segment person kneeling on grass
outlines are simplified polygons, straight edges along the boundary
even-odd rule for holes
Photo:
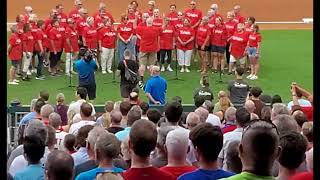
[[[16,79],[16,71],[18,67],[18,65],[21,61],[22,55],[22,42],[18,35],[17,27],[18,26],[14,25],[10,27],[11,33],[11,34],[9,38],[8,53],[9,59],[10,59],[12,64],[9,73],[9,80],[8,84],[11,85],[18,85],[19,81],[19,80]]]

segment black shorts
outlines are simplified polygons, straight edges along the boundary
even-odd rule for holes
[[[21,61],[19,60],[11,60],[11,63],[12,67],[17,68],[18,68],[18,64],[19,66]]]
[[[129,96],[132,91],[136,86],[137,85],[127,84],[122,84],[120,85],[120,89],[121,97],[124,98],[129,98]]]
[[[201,46],[198,46],[197,50],[202,51],[210,51],[210,47],[209,46],[205,46],[204,50],[201,49]]]
[[[88,94],[89,100],[94,100],[96,97],[96,84],[92,84],[88,85],[79,85],[79,87],[83,87],[86,88]]]
[[[50,64],[51,69],[52,68],[56,66],[61,57],[62,53],[62,50],[61,52],[57,52],[57,54],[54,54],[54,52],[50,52],[50,58],[49,56]]]
[[[223,54],[226,50],[226,47],[225,46],[221,46],[211,45],[211,52],[215,52]]]

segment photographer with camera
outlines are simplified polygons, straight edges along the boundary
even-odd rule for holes
[[[94,61],[95,55],[94,51],[89,50],[87,47],[81,47],[79,53],[80,59],[75,62],[75,68],[78,73],[79,77],[79,87],[83,87],[87,89],[89,100],[94,100],[96,97],[96,87],[95,76],[94,72],[98,69],[96,62]]]

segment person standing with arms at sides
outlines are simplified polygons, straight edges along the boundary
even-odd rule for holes
[[[75,0],[74,3],[75,8],[72,10],[71,10],[69,14],[69,18],[72,18],[76,23],[77,21],[80,17],[81,17],[79,13],[79,11],[82,7],[82,1],[80,0]]]
[[[57,13],[57,18],[60,19],[60,25],[61,25],[65,27],[69,26],[68,25],[67,21],[68,17],[63,11],[64,8],[62,4],[58,4],[56,7]]]
[[[178,29],[183,27],[184,25],[184,14],[183,13],[179,11],[178,14],[178,19],[175,23],[174,26],[176,33]]]
[[[153,16],[153,26],[156,27],[162,27],[163,23],[163,19],[161,18],[159,9],[154,9]]]
[[[224,71],[224,53],[226,49],[227,37],[227,31],[222,21],[222,18],[218,17],[217,19],[216,17],[216,22],[215,26],[212,30],[211,39],[211,60],[213,60],[213,69],[214,73],[215,73],[219,72],[217,70],[218,64],[222,73],[223,69]]]
[[[149,17],[149,14],[148,13],[144,13],[142,14],[141,23],[140,21],[138,25],[137,23],[137,29],[138,27],[142,27],[146,26],[146,21]],[[136,48],[136,59],[138,59],[138,56],[140,52],[139,53],[140,45],[140,40],[137,36],[135,48]]]
[[[11,33],[9,39],[9,44],[7,49],[8,51],[8,55],[11,62],[11,67],[9,73],[9,80],[8,84],[11,85],[17,85],[19,84],[19,80],[16,79],[16,71],[20,62],[21,62],[22,54],[22,42],[18,34],[17,25],[14,25],[10,27]]]
[[[160,75],[160,67],[158,66],[150,66],[150,73],[151,77],[147,82],[144,88],[144,90],[149,100],[149,104],[163,105],[166,103],[165,98],[166,93],[167,89],[167,81],[163,78]]]
[[[121,79],[120,84],[120,90],[121,96],[124,100],[128,100],[129,98],[129,96],[132,91],[136,86],[137,84],[137,82],[133,82],[127,79],[125,74],[126,68],[131,69],[128,71],[131,71],[137,74],[138,74],[139,65],[138,64],[136,61],[132,60],[132,55],[130,51],[131,50],[126,49],[124,53],[124,60],[119,62],[118,67],[117,69],[120,71],[120,75]]]
[[[44,80],[44,77],[42,73],[43,62],[48,46],[48,41],[47,36],[44,32],[44,22],[43,20],[39,20],[38,22],[37,20],[37,30],[35,34],[35,41],[36,39],[35,46],[35,52],[38,57],[37,71],[36,75],[37,74],[35,79],[42,80]]]
[[[138,9],[139,4],[138,3],[138,2],[134,0],[130,2],[130,6],[131,4],[135,13],[138,17],[140,20],[142,16],[142,14]]]
[[[196,37],[196,47],[198,50],[199,55],[200,59],[200,70],[198,70],[202,73],[206,73],[207,71],[208,56],[209,46],[209,42],[211,34],[211,30],[209,26],[208,25],[209,18],[206,16],[204,16],[200,25],[197,30]]]
[[[124,58],[124,52],[127,48],[128,49],[132,52],[132,55],[135,61],[135,45],[133,39],[132,40],[134,30],[136,27],[136,23],[132,24],[128,22],[128,18],[127,14],[122,14],[121,17],[121,24],[117,26],[118,42],[118,48],[119,59],[121,62]]]
[[[88,47],[89,50],[93,50],[93,51],[97,50],[98,39],[97,36],[97,31],[95,27],[94,26],[94,21],[93,17],[89,17],[88,16],[87,21],[88,26],[83,29],[82,40],[83,38],[83,45]]]
[[[234,20],[234,13],[233,11],[229,11],[228,13],[227,11],[227,21],[224,23],[227,31],[227,37],[226,54],[226,60],[229,67],[230,57],[230,51],[229,53],[230,42],[231,38],[236,30],[237,26],[237,24]]]
[[[67,76],[71,76],[71,74],[75,74],[75,72],[73,70],[73,61],[75,60],[76,56],[79,51],[78,40],[78,35],[76,30],[75,29],[75,23],[73,19],[71,18],[70,17],[67,21],[68,25],[66,28],[66,33],[65,31],[66,38],[65,36],[64,50],[66,54],[65,71],[65,72]]]
[[[148,18],[146,22],[148,26],[142,27],[144,26],[139,26],[136,31],[137,32],[137,36],[140,40],[139,59],[140,66],[139,69],[139,73],[140,77],[139,86],[142,86],[144,74],[146,67],[146,66],[155,65],[157,60],[156,55],[157,55],[157,51],[159,51],[159,45],[161,28],[159,28],[152,26],[153,22],[151,18]]]
[[[134,10],[134,5],[129,4],[128,7],[127,11],[128,15],[127,13],[128,18],[128,22],[132,24],[132,25],[136,22],[137,25],[140,24],[141,20],[141,16],[139,17]]]
[[[83,47],[84,46],[83,44],[83,40],[82,36],[83,34],[84,28],[88,26],[87,21],[88,13],[86,9],[83,8],[79,9],[79,11],[80,17],[75,21],[76,23],[76,29],[78,33],[79,37],[79,47]]]
[[[190,9],[187,9],[184,14],[186,18],[190,19],[190,25],[192,29],[195,29],[200,25],[202,17],[202,11],[196,8],[197,5],[195,0],[191,0],[190,3]]]
[[[171,4],[170,7],[169,13],[166,14],[167,19],[168,17],[169,23],[171,26],[175,26],[175,25],[178,20],[178,14],[176,10],[176,4]]]
[[[251,72],[249,76],[246,77],[249,79],[254,80],[258,79],[258,76],[257,76],[259,68],[259,57],[261,44],[261,40],[262,38],[260,33],[259,32],[259,26],[255,24],[253,26],[253,31],[249,36],[249,38],[246,50],[250,60],[251,68]]]
[[[96,18],[100,18],[101,20],[105,19],[109,19],[111,21],[112,25],[115,21],[113,17],[106,9],[106,4],[102,2],[99,3],[99,8],[98,12],[97,12],[93,14],[93,17],[96,21]]]
[[[155,1],[152,0],[148,1],[148,10],[145,12],[148,13],[150,17],[152,17],[154,12],[155,6]]]
[[[235,72],[236,78],[236,79],[229,82],[228,85],[227,89],[229,90],[230,95],[230,99],[232,103],[235,107],[241,107],[243,106],[245,102],[249,91],[249,87],[248,83],[243,80],[243,78],[244,68],[240,67],[237,67]]]
[[[240,14],[240,7],[241,9],[240,5],[235,5],[233,9],[234,15],[235,13],[234,21],[237,23],[245,23],[245,17]]]
[[[175,39],[175,33],[174,28],[171,24],[170,26],[170,22],[168,18],[165,18],[164,22],[160,36],[160,55],[161,65],[161,69],[162,73],[166,69],[171,72],[173,71],[170,65],[171,64],[172,56],[172,50],[174,49]],[[167,55],[167,68],[165,68],[165,58]]]
[[[49,17],[45,19],[45,25],[44,29],[47,34],[52,27],[51,24],[53,19],[58,19],[57,16],[57,11],[56,9],[52,9],[49,13]]]
[[[103,26],[98,33],[99,47],[99,48],[101,55],[101,62],[102,74],[110,73],[114,72],[110,69],[112,69],[113,58],[114,58],[115,45],[117,34],[112,24],[110,19],[104,19],[103,22],[104,25]]]
[[[52,28],[50,30],[48,34],[48,37],[50,41],[50,58],[49,56],[50,62],[51,76],[55,76],[58,75],[57,72],[57,64],[59,60],[59,57],[61,57],[63,41],[64,40],[62,34],[58,29],[59,28],[59,24],[58,20],[54,19],[51,24],[52,24]]]
[[[218,5],[216,4],[212,4],[210,7],[211,12],[211,16],[208,24],[210,28],[214,28],[214,27],[216,23],[216,18],[221,18],[222,20],[222,22],[223,24],[223,20],[222,16],[218,13]]]
[[[230,45],[229,50],[230,54],[229,73],[229,75],[232,74],[233,68],[234,68],[234,64],[238,61],[240,62],[240,67],[244,68],[245,62],[245,56],[246,54],[245,49],[247,45],[248,39],[248,37],[244,31],[244,24],[240,23],[238,24],[237,25],[237,30],[231,38],[230,41]]]
[[[184,25],[183,27],[178,29],[176,33],[177,41],[177,57],[179,65],[181,68],[180,72],[190,72],[190,70],[188,68],[190,65],[194,43],[195,36],[195,32],[191,26],[190,25],[190,20],[187,18],[185,18],[184,21]]]
[[[247,33],[248,37],[252,31],[253,33],[253,27],[255,23],[255,18],[251,16],[247,18],[247,22],[245,24],[245,32]]]
[[[25,80],[30,80],[28,76],[31,75],[31,71],[29,75],[28,73],[29,67],[31,63],[31,60],[33,55],[34,47],[34,43],[35,41],[33,36],[32,35],[31,31],[31,27],[29,23],[25,23],[27,24],[24,24],[24,29],[23,27],[24,32],[22,35],[23,54],[23,76],[22,80],[27,81]]]

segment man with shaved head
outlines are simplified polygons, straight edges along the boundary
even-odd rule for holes
[[[109,127],[108,129],[107,127],[107,131],[111,133],[115,134],[120,131],[124,130],[123,126],[122,128],[121,125],[122,115],[120,111],[114,110],[112,111],[111,111],[110,115],[111,119],[111,123]]]
[[[242,139],[239,146],[239,156],[241,160],[243,166],[242,173],[222,180],[238,180],[242,179],[253,180],[260,180],[275,179],[272,175],[272,167],[281,150],[279,146],[279,136],[276,128],[273,124],[266,121],[253,121],[244,131],[242,135]]]
[[[244,106],[250,114],[251,119],[250,117],[251,121],[252,119],[256,119],[257,115],[254,113],[256,109],[254,102],[251,100],[247,100],[244,105]]]
[[[72,180],[73,178],[73,171],[74,163],[73,158],[69,154],[65,152],[60,150],[56,150],[49,154],[48,157],[46,165],[46,169],[45,173],[46,177],[47,180]]]

